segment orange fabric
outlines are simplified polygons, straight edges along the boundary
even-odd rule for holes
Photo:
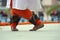
[[[37,21],[36,19],[36,25],[40,25],[38,24],[44,23],[42,21],[38,19]]]
[[[16,26],[16,22],[12,22],[14,23],[10,24],[12,29],[13,27],[15,29],[17,25]]]
[[[16,15],[22,17],[26,19],[30,19],[32,15],[32,13],[29,9],[23,10],[13,9],[12,6],[12,0],[10,2],[10,7],[12,11],[11,12],[12,14],[10,15]]]
[[[30,19],[32,16],[32,12],[30,10],[26,9],[27,10],[22,10],[12,9],[12,14],[10,15],[16,15],[22,17],[26,19]]]
[[[12,8],[12,0],[10,0],[10,8]]]

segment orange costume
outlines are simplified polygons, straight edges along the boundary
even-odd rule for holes
[[[27,8],[23,10],[17,9],[18,7],[17,8],[13,8],[13,1],[11,0],[10,2],[11,14],[12,18],[11,19],[11,30],[13,31],[17,31],[16,27],[19,21],[20,17],[22,17],[28,20],[30,20],[28,21],[35,25],[33,29],[29,30],[32,31],[36,31],[38,29],[43,27],[43,24],[38,17],[34,14],[32,14],[32,11]],[[33,17],[34,15],[35,19]],[[19,1],[20,1],[21,0],[19,0]],[[19,5],[20,5],[20,4],[19,3]]]

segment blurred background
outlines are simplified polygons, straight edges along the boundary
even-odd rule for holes
[[[34,25],[32,25],[28,22],[29,21],[23,18],[22,17],[19,23],[20,24],[29,24],[27,25],[19,25],[16,27],[20,30],[17,32],[12,32],[10,26],[9,27],[10,19],[10,10],[12,9],[9,8],[10,0],[0,0],[0,40],[38,40],[36,39],[41,40],[60,40],[60,0],[40,0],[40,6],[41,4],[40,10],[36,10],[31,12],[37,14],[37,15],[44,23],[48,23],[43,25],[45,25],[43,28],[38,30],[38,31],[32,31],[34,32],[27,31],[34,27]],[[49,25],[49,23],[50,23],[50,24]],[[55,25],[55,23],[56,23],[56,24]],[[39,30],[40,30],[41,31],[39,31]],[[6,31],[7,31],[7,32],[6,33]]]
[[[60,0],[40,0],[40,6],[41,4],[40,10],[36,11],[37,10],[33,11],[32,12],[32,13],[36,13],[39,18],[44,22],[55,22],[59,23],[60,21]],[[0,26],[1,24],[1,23],[5,23],[5,24],[10,22],[10,14],[9,1],[11,0],[0,0]],[[28,22],[26,19],[22,18],[21,18],[20,22],[21,22],[25,23],[23,22],[28,23]]]

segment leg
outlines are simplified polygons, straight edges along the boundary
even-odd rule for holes
[[[18,31],[17,27],[16,29],[18,23],[20,19],[20,17],[14,15],[14,16],[11,17],[10,26],[11,24],[11,30],[14,31]]]
[[[38,18],[36,14],[33,13],[33,15],[31,19],[28,21],[31,22],[33,24],[34,24],[33,30],[32,28],[30,31],[35,31],[43,27],[44,25],[42,21]]]
[[[32,12],[29,9],[26,9],[26,10],[17,10],[17,9],[12,9],[11,14],[12,15],[12,18],[11,18],[11,29],[12,31],[16,31],[17,30],[16,27],[19,21],[20,17],[22,17],[29,20],[31,18]],[[17,16],[13,16],[13,15],[17,15]],[[18,17],[19,16],[19,17]]]

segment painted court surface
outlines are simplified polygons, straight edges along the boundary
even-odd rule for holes
[[[0,26],[0,40],[60,40],[60,24],[56,23],[57,24],[44,24],[46,25],[42,28],[36,31],[28,31],[32,28],[33,28],[34,25],[30,24],[31,25],[19,25],[16,27],[20,30],[19,31],[13,32],[11,31],[10,26]]]

